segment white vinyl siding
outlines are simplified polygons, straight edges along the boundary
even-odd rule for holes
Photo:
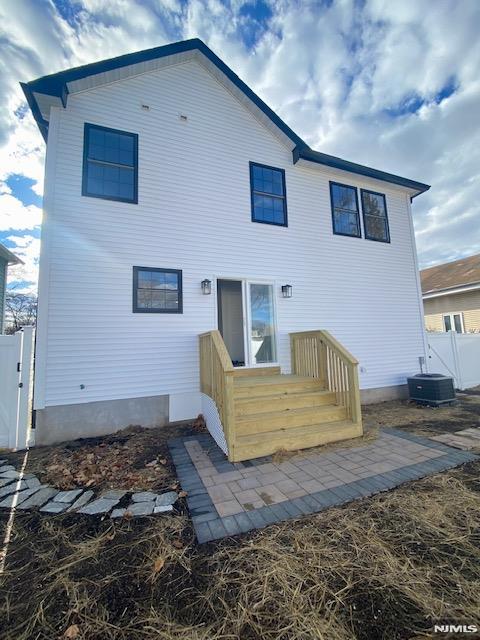
[[[203,279],[236,278],[275,283],[279,341],[279,360],[284,371],[289,371],[289,332],[319,328],[329,329],[360,361],[362,389],[401,384],[418,369],[418,356],[424,353],[408,197],[401,188],[319,166],[292,165],[292,154],[197,62],[189,62],[69,96],[67,110],[55,109],[52,116],[58,135],[49,154],[55,156],[55,189],[50,191],[48,226],[48,304],[42,305],[48,341],[39,350],[39,377],[45,376],[45,394],[39,393],[36,407],[161,394],[198,390],[198,334],[216,327],[215,283],[210,296],[202,295],[200,283]],[[138,133],[138,205],[81,197],[84,122]],[[332,235],[329,180],[386,193],[392,244]],[[183,314],[132,314],[132,268],[135,264],[178,269],[183,272]],[[252,223],[249,162],[284,168],[287,188],[288,227]],[[293,298],[284,299],[279,288],[286,283],[293,285]]]

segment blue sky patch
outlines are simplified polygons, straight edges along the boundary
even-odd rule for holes
[[[13,174],[7,178],[6,183],[11,190],[13,196],[21,201],[25,206],[34,205],[38,207],[42,207],[42,198],[32,190],[32,186],[35,184],[35,180],[29,178],[23,175]]]

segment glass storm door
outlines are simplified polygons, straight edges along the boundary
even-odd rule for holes
[[[276,331],[274,296],[274,287],[270,284],[247,282],[247,295],[249,316],[249,320],[247,328],[248,344],[248,349],[250,362],[250,366],[263,365],[277,362]]]

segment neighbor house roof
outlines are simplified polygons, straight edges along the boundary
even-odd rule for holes
[[[15,255],[8,249],[4,246],[5,245],[0,244],[0,258],[2,258],[6,260],[8,265],[9,264],[24,264],[22,260]]]
[[[175,56],[175,62],[197,59],[207,64],[207,68],[243,102],[248,102],[249,106],[266,126],[274,127],[283,139],[289,142],[293,155],[293,163],[302,160],[324,165],[405,187],[410,190],[412,198],[428,190],[429,185],[344,160],[340,158],[324,154],[313,150],[210,49],[199,39],[190,39],[70,69],[35,80],[21,85],[38,126],[45,140],[47,139],[49,115],[51,106],[66,107],[69,94],[164,67],[173,62]]]
[[[440,294],[445,294],[480,288],[480,253],[472,256],[464,258],[425,269],[420,272],[422,291],[423,295],[429,297],[433,297]]]

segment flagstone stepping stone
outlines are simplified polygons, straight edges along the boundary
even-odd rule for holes
[[[61,502],[70,503],[78,497],[83,491],[82,489],[78,489],[74,490],[61,491],[55,496],[54,501],[57,502]]]
[[[173,510],[173,505],[172,504],[168,505],[154,506],[154,512],[155,514],[160,513],[172,512]]]
[[[99,497],[104,498],[110,500],[115,500],[119,501],[127,492],[126,490],[110,490],[104,493]]]
[[[68,503],[57,502],[52,500],[45,505],[40,508],[41,513],[42,512],[51,513],[60,513],[64,511],[65,511],[68,506]]]
[[[0,468],[0,473],[3,473],[7,471],[15,470],[15,467],[11,465],[2,465]]]
[[[28,477],[24,476],[24,479],[28,488],[40,487],[41,483],[38,478],[34,476],[32,477]]]
[[[132,496],[132,501],[136,503],[137,502],[145,502],[152,501],[159,497],[159,495],[155,493],[147,491],[143,492],[135,493]]]
[[[21,509],[29,509],[42,506],[55,495],[58,493],[57,489],[50,487],[43,486],[40,489],[26,500],[21,503],[18,508]]]
[[[109,511],[118,504],[119,499],[109,499],[102,496],[79,509],[78,512],[79,513],[94,515],[110,512]]]
[[[17,491],[17,489],[20,491],[28,488],[26,482],[22,480],[20,483],[10,480],[10,484],[5,486],[0,489],[0,498],[1,498]]]
[[[67,509],[67,512],[75,511],[76,510],[88,503],[91,498],[92,498],[94,494],[93,490],[87,490]]]
[[[154,506],[153,501],[148,502],[145,501],[133,503],[128,506],[126,510],[127,513],[133,516],[144,516],[149,515],[153,512]]]
[[[113,509],[113,510],[110,517],[112,518],[116,518],[123,517],[125,514],[127,510],[126,508],[115,508],[117,509]]]
[[[12,482],[14,480],[11,478],[0,478],[0,487],[3,487]]]
[[[0,472],[0,477],[3,478],[10,478],[15,479],[20,478],[21,474],[15,470],[14,469],[10,469],[4,472]]]
[[[14,493],[10,495],[2,501],[0,503],[0,507],[12,507],[15,503],[16,505],[20,504],[38,490],[36,487],[32,489],[26,489],[18,493]]]
[[[176,502],[178,498],[178,494],[174,491],[170,491],[165,493],[158,496],[156,500],[156,506],[165,506],[172,505]]]

